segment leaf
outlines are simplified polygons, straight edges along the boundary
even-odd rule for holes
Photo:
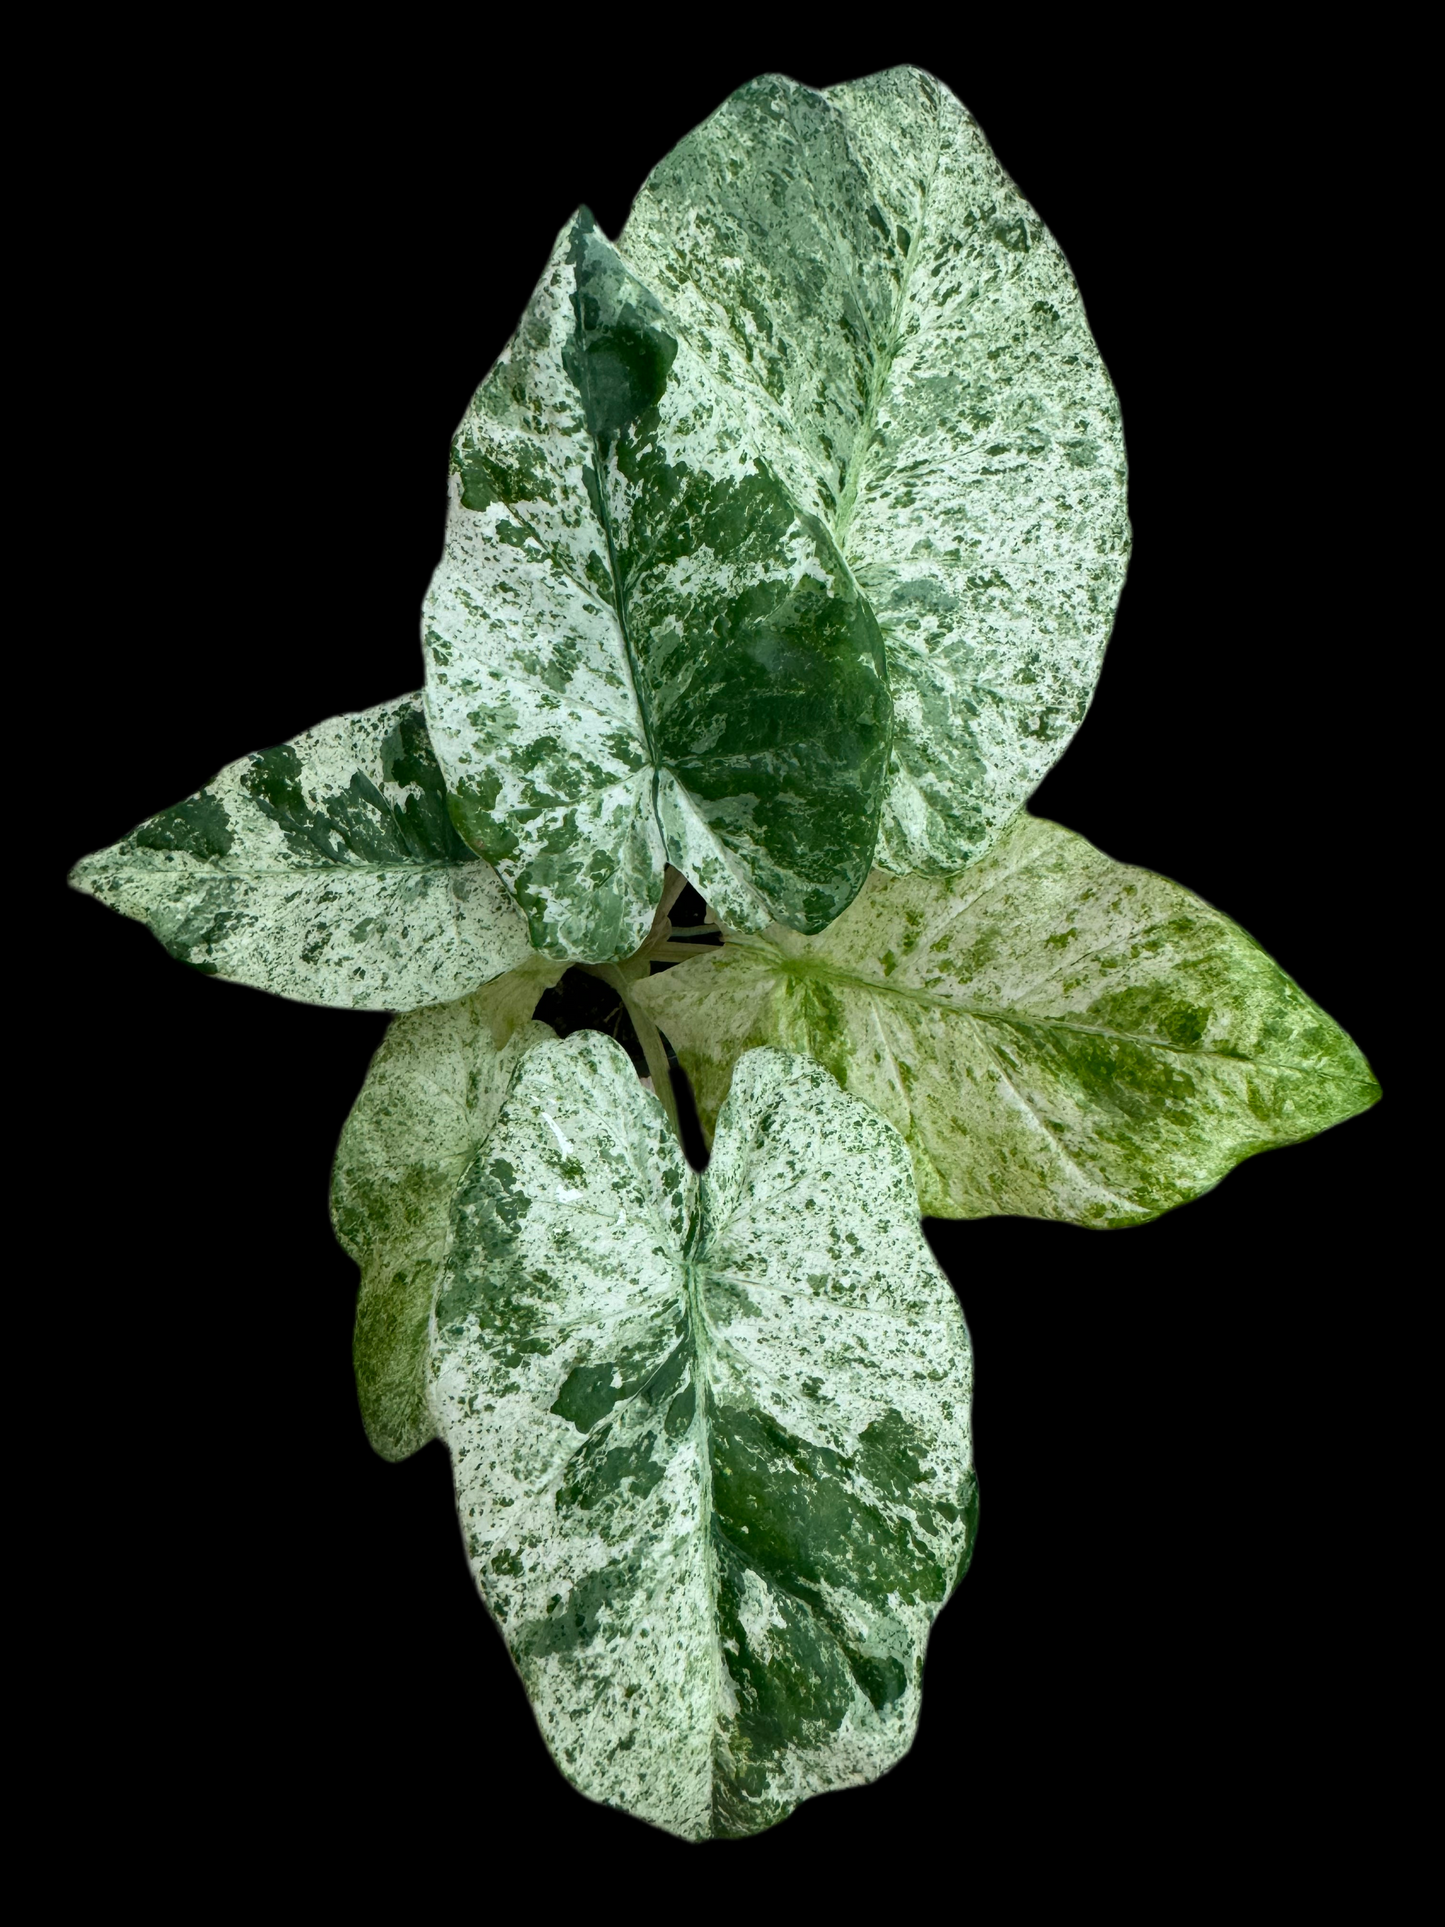
[[[1169,880],[1112,861],[1058,825],[1023,815],[989,857],[954,879],[873,877],[854,905],[823,937],[808,941],[778,927],[636,985],[633,995],[671,1040],[692,1082],[704,1131],[711,1130],[740,1054],[765,1043],[812,1053],[852,1093],[892,1121],[910,1146],[923,1212],[947,1218],[1013,1214],[1113,1227],[1143,1221],[1201,1194],[1246,1156],[1307,1137],[1369,1107],[1380,1093],[1356,1046],[1238,926]]]
[[[341,1136],[332,1176],[331,1207],[336,1236],[361,1269],[353,1354],[362,1417],[372,1446],[385,1460],[403,1460],[437,1435],[428,1397],[427,1337],[436,1281],[445,1252],[450,1209],[458,1184],[490,1133],[518,1064],[530,1047],[554,1035],[549,1025],[529,1021],[539,996],[566,968],[537,958],[526,969],[507,974],[460,1002],[401,1015],[391,1022]]]
[[[893,1131],[807,1060],[763,1050],[740,1062],[709,1171],[698,1181],[621,1050],[598,1033],[581,1032],[528,1054],[491,1140],[459,1195],[449,1264],[435,1313],[436,1410],[452,1453],[463,1534],[480,1590],[503,1630],[558,1766],[579,1789],[685,1837],[750,1834],[777,1821],[808,1795],[872,1778],[897,1760],[913,1738],[927,1629],[968,1559],[976,1505],[969,1439],[970,1349],[959,1307],[921,1236],[907,1155]]]
[[[823,927],[856,894],[870,866],[887,767],[891,711],[878,627],[805,493],[792,494],[772,458],[787,431],[766,421],[766,398],[730,392],[709,374],[649,292],[629,273],[583,211],[563,233],[515,337],[479,390],[454,440],[452,494],[444,555],[429,592],[424,625],[429,720],[461,830],[512,885],[541,951],[598,962],[631,954],[646,936],[669,860],[741,927],[761,928],[771,917],[809,931]]]
[[[532,956],[526,927],[495,873],[469,850],[448,821],[444,790],[417,695],[328,721],[284,744],[230,764],[200,792],[155,816],[113,846],[82,859],[70,873],[72,886],[148,926],[172,955],[198,969],[304,1002],[364,1009],[403,1009],[452,1001]]]
[[[892,774],[875,861],[892,871],[956,872],[990,845],[1070,740],[1092,695],[1124,577],[1128,545],[1124,449],[1118,407],[1064,255],[995,161],[978,127],[945,85],[907,66],[820,93],[773,75],[745,85],[652,172],[617,243],[622,254],[670,307],[685,338],[721,379],[774,403],[806,452],[830,531],[870,601],[884,635],[895,716]]]

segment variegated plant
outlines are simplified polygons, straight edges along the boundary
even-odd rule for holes
[[[1065,260],[945,86],[904,68],[820,93],[773,76],[742,89],[654,170],[615,245],[581,211],[559,237],[530,306],[455,435],[445,550],[425,606],[426,689],[248,758],[73,871],[75,886],[138,918],[189,965],[311,1003],[398,1011],[343,1134],[332,1183],[335,1230],[362,1270],[354,1353],[363,1422],[378,1453],[400,1459],[440,1436],[451,1453],[467,1554],[563,1773],[581,1790],[688,1838],[754,1833],[813,1793],[874,1778],[911,1743],[929,1627],[973,1553],[969,1336],[919,1219],[1013,1213],[1101,1227],[1137,1224],[1200,1194],[1243,1158],[1352,1116],[1379,1094],[1357,1048],[1240,929],[1174,883],[1115,862],[1022,806],[1085,714],[1121,587],[1128,544],[1120,415]],[[672,1071],[683,1066],[713,1155],[700,1175],[682,1153]],[[632,1053],[568,1012],[579,969],[636,1046]],[[689,931],[670,922],[686,885],[698,894]]]

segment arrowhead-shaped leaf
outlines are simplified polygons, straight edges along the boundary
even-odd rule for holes
[[[115,845],[85,858],[70,873],[73,886],[148,926],[172,955],[196,968],[304,1002],[364,1009],[404,1009],[452,1001],[532,957],[526,926],[495,873],[466,846],[449,821],[442,778],[430,745],[419,697],[411,696],[364,712],[330,719],[283,745],[238,760],[194,796],[150,819]]]
[[[878,627],[824,528],[804,462],[793,456],[805,492],[790,492],[775,458],[788,439],[763,397],[722,384],[582,213],[563,234],[516,335],[480,389],[456,437],[446,546],[426,603],[427,712],[460,827],[514,888],[538,948],[554,956],[603,961],[633,952],[647,933],[669,859],[742,927],[823,928],[852,898],[869,870],[886,775],[891,712]]]
[[[744,86],[654,169],[617,243],[718,377],[775,404],[807,452],[830,530],[870,601],[885,638],[895,713],[893,767],[876,862],[895,871],[955,872],[989,846],[1069,741],[1092,695],[1124,576],[1128,541],[1123,440],[1116,399],[1087,326],[1076,284],[1059,248],[998,165],[975,123],[945,86],[914,68],[900,68],[820,93],[773,75]]]
[[[578,1788],[686,1837],[747,1834],[775,1822],[810,1794],[872,1778],[898,1759],[914,1734],[926,1631],[968,1558],[976,1506],[969,1437],[970,1352],[961,1314],[921,1235],[907,1154],[893,1130],[807,1060],[763,1050],[739,1064],[709,1170],[698,1182],[623,1053],[600,1033],[582,1032],[526,1056],[490,1142],[458,1196],[448,1268],[435,1313],[436,1408],[452,1453],[464,1537],[480,1589],[502,1627],[557,1762]]]
[[[923,1212],[948,1218],[1013,1213],[1107,1227],[1141,1222],[1200,1194],[1248,1155],[1310,1136],[1370,1106],[1379,1088],[1356,1046],[1239,927],[1171,881],[1112,861],[1058,825],[1023,815],[988,857],[953,880],[875,874],[844,918],[812,941],[777,928],[637,984],[633,995],[673,1043],[692,1081],[705,1131],[711,1129],[741,1053],[765,1043],[808,1052],[897,1127],[911,1148]]]
[[[437,1435],[429,1401],[428,1348],[430,1317],[456,1189],[492,1129],[517,1066],[526,1051],[554,1034],[548,1025],[529,1021],[538,998],[566,967],[539,958],[461,1001],[396,1017],[389,1027],[342,1133],[332,1175],[332,1220],[338,1239],[362,1270],[352,1350],[361,1411],[371,1445],[386,1460],[403,1460]]]

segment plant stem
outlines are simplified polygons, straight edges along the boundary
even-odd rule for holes
[[[631,1000],[629,981],[614,964],[581,966],[617,991],[642,1048],[654,1089],[661,1103],[675,1137],[681,1143],[681,1131],[666,1049],[659,1032],[649,1016]]]
[[[673,1132],[680,1145],[682,1139],[675,1095],[666,1048],[657,1027],[645,1013],[629,1001],[628,1009],[635,1031],[642,1046],[656,1093],[662,1104]]]

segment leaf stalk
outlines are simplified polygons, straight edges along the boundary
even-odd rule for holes
[[[618,993],[643,1051],[652,1083],[675,1137],[681,1144],[682,1138],[676,1101],[666,1049],[660,1033],[650,1017],[631,998],[629,980],[615,964],[581,965],[584,970],[605,982]]]

